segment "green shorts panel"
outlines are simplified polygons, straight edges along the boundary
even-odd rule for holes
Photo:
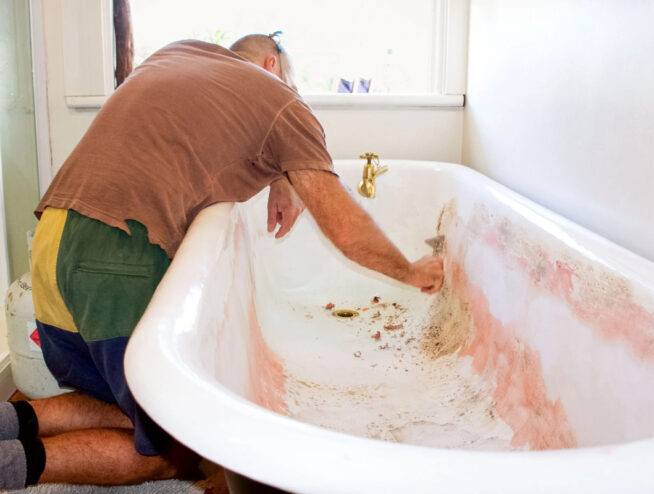
[[[57,258],[57,284],[67,307],[70,312],[82,338],[86,341],[98,341],[118,337],[130,336],[146,308],[157,286],[171,262],[162,248],[149,242],[146,227],[139,222],[126,220],[132,235],[69,209]]]

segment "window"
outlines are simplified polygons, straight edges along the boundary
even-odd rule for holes
[[[210,0],[130,0],[137,64],[159,48],[175,40],[193,38],[216,43],[226,47],[244,34],[283,31],[281,40],[294,62],[296,83],[301,93],[364,92],[387,94],[410,93],[441,93],[440,72],[437,66],[442,48],[440,33],[441,6],[445,0],[413,0],[409,2],[398,0],[336,0],[310,3],[302,0],[255,0],[239,2],[218,2]]]
[[[134,32],[135,66],[156,50],[173,41],[193,38],[228,46],[239,37],[254,32],[266,34],[279,30],[283,31],[282,42],[293,59],[298,88],[312,107],[394,106],[399,107],[462,107],[464,102],[467,56],[467,32],[469,0],[334,0],[320,3],[295,0],[245,0],[241,2],[218,2],[214,0],[83,0],[62,0],[62,14],[66,28],[63,32],[63,46],[66,102],[70,108],[100,108],[114,89],[114,63],[130,61],[120,59],[131,50],[129,28]],[[131,24],[120,26],[122,8],[114,8],[127,2],[131,11]],[[344,91],[369,94],[335,94],[340,88]],[[118,25],[111,21],[118,15]]]

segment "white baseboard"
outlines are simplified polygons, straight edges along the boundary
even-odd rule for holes
[[[10,398],[16,389],[12,379],[9,353],[5,351],[0,356],[0,401],[5,401]]]

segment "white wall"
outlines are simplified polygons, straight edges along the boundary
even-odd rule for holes
[[[468,87],[464,123],[463,162],[532,199],[645,257],[654,260],[654,55],[654,2],[645,0],[471,0]]]
[[[315,112],[325,129],[328,148],[333,159],[358,158],[362,153],[370,151],[379,154],[381,159],[411,159],[461,162],[463,113],[463,108],[436,108],[417,110],[350,110],[322,109]]]
[[[345,158],[354,158],[367,151],[377,152],[382,158],[404,158],[460,162],[461,158],[463,114],[462,108],[432,108],[428,109],[363,109],[359,110],[321,109],[316,112],[326,131],[329,150],[334,159]],[[97,111],[93,110],[80,111],[68,108],[65,101],[64,84],[62,0],[48,0],[43,2],[43,15],[48,85],[48,108],[53,171],[58,170],[90,124]]]

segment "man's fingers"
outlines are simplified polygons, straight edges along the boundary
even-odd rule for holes
[[[290,229],[291,228],[286,228],[282,226],[277,232],[275,235],[275,238],[278,239],[287,234]]]
[[[276,234],[275,233],[275,238],[280,238],[287,234],[290,230],[293,224],[289,219],[287,215],[285,215],[279,223],[280,223],[280,227]]]
[[[268,204],[268,211],[267,226],[268,232],[274,232],[278,224],[281,225],[275,234],[275,238],[281,238],[289,232],[294,224],[297,218],[304,208],[303,203],[288,180],[279,179],[271,183]]]
[[[275,238],[280,238],[287,234],[291,229],[302,210],[295,208],[288,208],[278,221],[281,226],[277,233],[276,232]]]
[[[421,292],[429,294],[433,294],[439,292],[442,287],[444,282],[444,278],[441,276],[440,280],[435,284],[421,288]]]
[[[273,204],[269,203],[268,207],[267,230],[269,233],[273,232],[275,228],[277,223],[278,213],[278,209],[277,204],[273,203]]]

